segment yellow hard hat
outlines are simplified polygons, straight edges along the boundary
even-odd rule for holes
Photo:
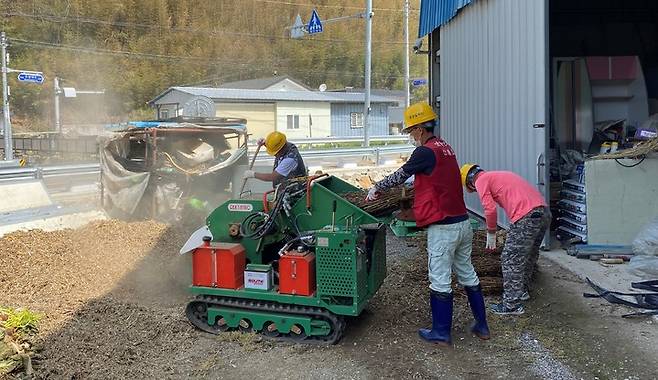
[[[469,163],[462,165],[460,170],[461,178],[461,182],[464,187],[469,191],[475,191],[474,185],[472,182],[475,175],[483,170],[476,164]]]
[[[280,132],[276,131],[269,133],[265,140],[265,146],[268,154],[274,156],[284,147],[287,141],[286,135]]]
[[[407,130],[413,127],[423,123],[437,119],[437,116],[430,105],[426,101],[421,101],[410,106],[405,110],[404,115],[405,127],[401,132],[407,132]]]

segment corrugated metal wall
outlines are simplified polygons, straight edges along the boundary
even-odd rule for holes
[[[364,109],[363,104],[351,103],[332,103],[331,108],[331,126],[332,136],[348,137],[349,136],[363,136],[363,128],[350,128],[350,114],[353,112],[363,113]],[[380,136],[389,134],[388,115],[388,104],[371,104],[370,125],[370,136]]]
[[[538,183],[537,166],[538,155],[545,153],[545,129],[532,128],[534,123],[547,124],[547,0],[489,0],[474,2],[461,10],[453,20],[440,28],[441,122],[441,134],[454,148],[460,163],[472,162],[480,164],[485,170],[511,170],[521,175],[533,184]],[[482,211],[476,195],[472,194],[466,197],[469,208],[476,211]],[[541,170],[542,178],[546,172],[546,168]],[[540,190],[545,192],[544,186],[539,186]]]

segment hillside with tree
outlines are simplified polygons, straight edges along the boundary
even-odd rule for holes
[[[84,89],[106,89],[102,100],[70,100],[64,111],[65,122],[114,122],[149,115],[147,102],[169,86],[180,85],[212,86],[231,81],[276,75],[289,75],[315,88],[325,82],[330,89],[347,86],[364,87],[364,21],[357,18],[326,25],[323,33],[295,40],[290,39],[285,27],[292,24],[297,13],[307,22],[314,7],[322,19],[358,14],[363,11],[364,1],[350,0],[217,0],[204,2],[187,0],[108,0],[101,2],[85,0],[1,0],[2,6],[0,28],[6,32],[10,41],[11,67],[44,71],[46,82],[43,86],[18,84],[12,77],[11,107],[18,129],[47,130],[52,127],[53,77],[63,77],[63,85]],[[403,20],[403,0],[374,0],[372,88],[402,89],[404,69]],[[427,63],[425,57],[411,54],[411,77],[425,76]],[[414,40],[418,23],[418,1],[411,1],[410,40]]]

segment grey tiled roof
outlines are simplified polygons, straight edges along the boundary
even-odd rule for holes
[[[215,88],[193,87],[171,87],[150,102],[153,103],[170,91],[174,90],[197,96],[204,96],[214,100],[237,101],[304,101],[338,103],[364,103],[364,95],[359,93],[322,92],[314,91],[273,91],[241,89]],[[395,99],[379,96],[371,96],[371,103],[398,103]]]
[[[237,81],[224,83],[218,86],[220,88],[245,89],[252,89],[261,90],[265,89],[286,79],[287,79],[303,87],[310,89],[305,85],[301,82],[291,77],[287,76],[272,76],[274,77],[260,78],[253,79],[247,80]]]

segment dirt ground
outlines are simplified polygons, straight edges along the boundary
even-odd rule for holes
[[[44,315],[36,345],[39,350],[34,363],[37,378],[53,379],[184,378],[215,379],[256,378],[272,379],[303,378],[325,379],[434,378],[467,379],[522,378],[564,379],[658,379],[657,363],[658,323],[653,319],[622,320],[619,316],[623,310],[597,299],[583,299],[582,293],[590,289],[573,275],[544,260],[524,316],[504,318],[488,315],[493,338],[485,343],[467,332],[471,316],[464,296],[456,297],[453,333],[454,349],[444,349],[422,342],[417,335],[417,329],[429,323],[426,257],[413,240],[406,241],[389,236],[388,251],[389,277],[365,312],[360,317],[349,320],[343,340],[333,346],[296,345],[265,340],[255,335],[234,333],[216,336],[197,331],[186,320],[183,311],[189,296],[186,292],[190,274],[189,257],[176,254],[189,233],[152,222],[130,223],[105,220],[77,230],[15,232],[0,239],[0,306],[28,307]]]

